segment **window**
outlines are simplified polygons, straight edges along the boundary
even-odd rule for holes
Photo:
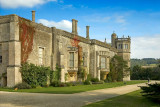
[[[2,45],[0,43],[0,63],[2,63]]]
[[[2,56],[0,56],[0,63],[2,63]]]
[[[105,57],[101,57],[101,69],[107,68],[106,67],[106,58]]]
[[[128,49],[128,44],[124,44],[124,49]]]
[[[42,65],[43,64],[43,60],[44,48],[40,47],[39,48],[39,64]]]
[[[74,52],[70,52],[70,57],[69,64],[70,62],[70,67],[74,67]]]
[[[118,47],[118,49],[122,49],[122,44],[119,44]]]

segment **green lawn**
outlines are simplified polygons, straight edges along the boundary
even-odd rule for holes
[[[146,98],[142,96],[140,92],[142,91],[140,90],[136,91],[135,91],[127,94],[112,98],[108,99],[98,102],[94,103],[84,106],[85,107],[160,107],[160,104],[156,103],[153,102]]]
[[[4,91],[15,92],[23,92],[38,93],[44,93],[59,94],[69,94],[83,92],[92,90],[103,89],[108,88],[117,87],[121,86],[134,84],[148,82],[144,80],[139,80],[135,81],[135,80],[133,81],[129,81],[125,83],[127,84],[125,84],[122,82],[107,83],[103,84],[89,85],[82,85],[67,87],[51,87],[43,88],[45,87],[41,88],[27,89],[20,89],[16,91],[14,89],[0,88],[0,91]]]

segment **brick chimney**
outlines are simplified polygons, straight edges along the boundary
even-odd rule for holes
[[[35,11],[33,9],[32,14],[32,21],[35,22]]]

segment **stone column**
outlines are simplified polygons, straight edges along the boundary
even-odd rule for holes
[[[89,30],[90,26],[86,26],[86,38],[89,39]]]
[[[76,33],[75,29],[76,31],[75,26],[75,19],[72,19],[72,33],[75,34]]]
[[[100,81],[100,72],[99,59],[99,55],[97,51],[97,77]]]
[[[32,11],[32,21],[35,22],[35,11]]]
[[[21,60],[21,43],[16,41],[12,41],[14,42],[9,42],[9,64],[7,68],[7,85],[8,87],[12,87],[17,84],[22,82],[22,79],[21,74],[19,70],[20,70]]]
[[[76,19],[75,22],[75,32],[76,36],[78,33],[77,29],[78,31],[77,26],[78,21]]]
[[[12,87],[17,84],[22,82],[22,79],[21,74],[19,70],[20,70],[21,62],[21,42],[19,40],[19,27],[17,23],[18,21],[18,16],[15,15],[13,16],[12,17],[13,20],[10,23],[10,41],[8,42],[9,46],[8,51],[9,51],[8,55],[9,53],[9,61],[7,69],[7,85],[8,87]]]
[[[65,82],[65,74],[64,61],[64,55],[62,53],[60,56],[60,60],[61,72],[61,82]]]

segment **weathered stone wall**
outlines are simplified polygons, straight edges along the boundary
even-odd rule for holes
[[[100,78],[100,74],[102,71],[109,72],[110,70],[109,66],[110,60],[116,53],[116,51],[111,51],[110,47],[111,48],[108,44],[101,42],[101,44],[103,44],[101,47],[100,44],[99,46],[100,41],[98,41],[99,43],[97,44],[98,43],[94,42],[93,43],[90,47],[90,72],[93,77],[101,79]],[[106,58],[106,69],[101,69],[100,66],[101,60],[100,60],[102,55],[103,56]],[[112,50],[115,50],[113,47]],[[108,45],[108,49],[107,47]]]
[[[40,65],[39,60],[39,49],[40,47],[44,49],[43,54],[43,63],[42,65],[51,67],[51,63],[52,47],[52,35],[51,28],[46,27],[40,24],[38,24],[34,23],[35,31],[33,42],[33,49],[27,61],[30,63],[37,64],[35,65]]]
[[[53,56],[54,56],[53,59],[54,61],[53,60],[54,66],[53,64],[54,68],[57,63],[60,66],[62,66],[63,71],[62,75],[64,76],[61,78],[65,78],[65,74],[68,73],[69,73],[69,76],[68,81],[76,81],[77,79],[78,63],[78,47],[73,46],[74,39],[74,35],[71,33],[61,30],[54,28],[53,29],[54,39],[53,41],[55,42],[53,46],[53,51],[54,49]],[[88,42],[88,40],[82,37],[77,36],[78,38],[79,41],[80,39],[79,46],[82,47],[82,55],[86,57],[86,63],[85,67],[88,73],[89,71],[89,62],[90,44],[85,42]],[[74,52],[74,68],[70,68],[69,63],[69,58],[70,58],[69,54],[70,52]],[[63,82],[64,82],[64,79],[60,80]],[[87,41],[82,41],[82,39],[86,40]],[[54,60],[54,58],[55,58],[57,59]]]
[[[0,49],[2,57],[2,63],[0,63],[0,73],[1,79],[0,84],[3,86],[7,85],[7,81],[6,76],[4,77],[2,77],[2,74],[7,73],[8,59],[8,55],[9,41],[8,43],[10,36],[10,22],[9,24],[10,20],[10,16],[6,16],[4,17],[5,16],[0,16],[0,44],[1,48]]]
[[[4,16],[0,16],[0,42],[2,49],[2,64],[0,64],[0,73],[2,77],[2,73],[6,73],[6,75],[3,75],[2,79],[1,80],[1,84],[2,86],[6,86],[11,87],[18,83],[20,83],[22,81],[20,72],[19,71],[21,57],[20,49],[21,51],[21,44],[19,40],[19,31],[18,20],[18,16],[13,14],[13,15]]]

